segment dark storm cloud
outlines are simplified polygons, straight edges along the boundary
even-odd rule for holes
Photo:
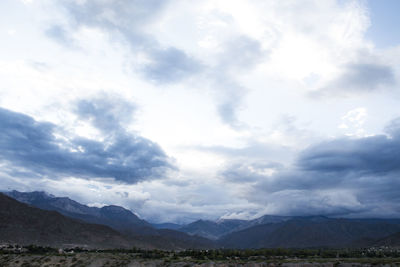
[[[119,181],[127,183],[134,183],[144,180],[162,177],[166,170],[173,168],[169,161],[169,159],[158,145],[142,137],[129,135],[125,133],[117,134],[110,139],[106,139],[102,142],[81,138],[60,138],[55,135],[60,133],[60,129],[54,124],[36,121],[32,117],[0,108],[0,159],[9,166],[10,171],[15,173],[23,170],[34,175],[44,175],[55,179],[61,176],[77,176],[83,178],[114,178]]]
[[[383,174],[398,171],[400,170],[400,140],[398,137],[390,138],[384,135],[374,136],[357,139],[345,138],[319,144],[304,151],[300,156],[298,163],[300,168],[311,171],[317,171],[323,173],[328,173],[357,172],[362,174],[375,175]]]
[[[262,203],[281,214],[296,214],[300,215],[321,214],[343,216],[400,216],[400,193],[398,189],[400,185],[400,118],[392,121],[385,129],[387,134],[360,138],[340,138],[316,144],[302,151],[292,167],[274,166],[269,167],[267,160],[259,160],[254,162],[244,161],[230,166],[221,173],[227,181],[235,182],[240,181],[246,181],[254,183],[253,187],[244,197],[254,203]],[[271,168],[277,171],[272,174],[267,174],[262,171],[266,168]]]
[[[358,64],[349,64],[344,66],[342,74],[326,86],[313,93],[315,96],[336,94],[341,95],[345,95],[353,93],[359,93],[376,91],[377,90],[384,86],[394,85],[395,81],[394,70],[388,65],[356,63]]]

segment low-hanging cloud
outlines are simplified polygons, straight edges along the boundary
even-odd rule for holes
[[[57,126],[51,123],[37,121],[32,117],[5,109],[0,108],[0,153],[0,160],[8,166],[7,170],[15,174],[21,170],[32,174],[31,176],[43,175],[51,179],[55,179],[65,176],[71,176],[88,179],[95,178],[113,178],[118,181],[131,184],[150,179],[162,178],[168,170],[174,168],[169,158],[157,144],[143,137],[122,132],[116,133],[112,136],[100,141],[79,137],[70,137]],[[105,120],[110,117],[105,114]],[[63,139],[58,136],[64,134]],[[102,116],[101,112],[97,116]],[[103,129],[107,129],[107,124]]]
[[[351,138],[342,138],[322,143],[311,147],[301,153],[298,163],[299,167],[305,170],[322,172],[326,173],[355,172],[362,174],[375,175],[391,173],[400,171],[400,128],[398,128],[398,120],[394,120],[386,128],[388,131],[388,135],[379,135],[355,139]]]
[[[381,216],[400,216],[400,194],[398,190],[400,186],[400,119],[394,119],[385,129],[387,134],[358,138],[343,137],[312,145],[299,154],[295,164],[291,167],[282,168],[266,165],[277,171],[273,173],[264,173],[260,166],[264,166],[262,161],[256,162],[245,162],[231,166],[222,173],[227,182],[246,181],[254,183],[251,189],[243,197],[253,203],[263,204],[264,209],[261,213],[287,214],[294,215],[310,215],[323,214],[333,216],[368,217]]]

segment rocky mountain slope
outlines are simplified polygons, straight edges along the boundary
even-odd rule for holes
[[[313,217],[296,217],[287,221],[276,223],[262,224],[229,234],[223,237],[218,241],[220,246],[228,248],[257,248],[280,247],[308,248],[311,247],[341,247],[366,246],[370,245],[359,241],[365,240],[378,239],[400,231],[400,223],[396,220],[367,220],[336,219],[319,216]]]
[[[17,243],[23,245],[32,244],[46,246],[56,246],[60,247],[67,246],[98,247],[110,248],[119,247],[128,248],[134,245],[143,246],[142,242],[138,242],[126,238],[116,231],[106,226],[93,224],[84,223],[64,216],[57,212],[44,210],[26,205],[0,193],[0,242],[5,243]]]
[[[151,224],[139,218],[132,212],[119,206],[112,205],[99,208],[87,206],[65,197],[58,197],[42,192],[24,192],[12,191],[5,194],[19,201],[44,210],[52,211],[56,211],[67,217],[72,218],[87,223],[91,223],[108,226],[112,228],[130,239],[136,241],[140,247],[171,249],[200,248],[211,248],[215,247],[215,243],[205,238],[188,234],[178,231],[166,229],[154,229]]]
[[[122,238],[121,233],[127,238],[121,240],[121,244],[136,244],[141,247],[173,249],[196,248],[213,248],[217,247],[230,248],[249,248],[282,247],[304,248],[315,247],[364,247],[376,245],[399,245],[400,220],[392,219],[340,219],[321,216],[299,217],[266,215],[254,220],[240,220],[222,219],[215,222],[203,220],[199,220],[184,226],[173,224],[163,224],[154,226],[139,218],[133,212],[118,206],[106,206],[102,208],[89,207],[68,198],[60,198],[41,192],[22,193],[14,191],[7,193],[20,201],[43,209],[57,211],[68,217],[79,220],[81,224],[92,223],[102,224],[112,228],[98,228],[107,229]],[[45,228],[39,228],[39,232],[46,237]],[[66,243],[62,233],[60,241]],[[14,226],[6,226],[11,228],[18,232]],[[18,218],[23,219],[23,215],[19,214]],[[53,234],[51,226],[49,236]],[[32,236],[28,235],[28,239],[32,241]],[[180,230],[165,229],[169,227]],[[18,234],[24,236],[24,232]],[[41,240],[38,236],[36,240]]]
[[[152,232],[152,226],[147,222],[139,218],[132,212],[119,206],[111,205],[100,208],[87,206],[65,197],[58,197],[42,192],[34,191],[36,192],[19,192],[14,190],[10,192],[6,192],[7,195],[19,201],[41,209],[57,211],[62,214],[69,217],[81,220],[85,222],[107,225],[118,231],[134,233]]]

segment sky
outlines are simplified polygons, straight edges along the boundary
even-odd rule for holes
[[[266,214],[281,215],[321,215],[337,217],[400,217],[400,112],[399,107],[400,37],[399,0],[203,0],[1,0],[0,8],[0,190],[45,191],[57,196],[66,196],[90,206],[119,205],[129,209],[150,222],[188,223],[198,219],[252,219]]]

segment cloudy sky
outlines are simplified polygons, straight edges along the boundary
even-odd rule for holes
[[[253,218],[266,214],[289,215],[306,215],[319,214],[344,217],[400,217],[400,97],[399,93],[400,57],[400,3],[396,0],[203,0],[1,0],[0,9],[0,190],[43,190],[58,196],[68,196],[83,203],[95,206],[110,204],[123,205],[149,221],[186,223],[198,219]]]

